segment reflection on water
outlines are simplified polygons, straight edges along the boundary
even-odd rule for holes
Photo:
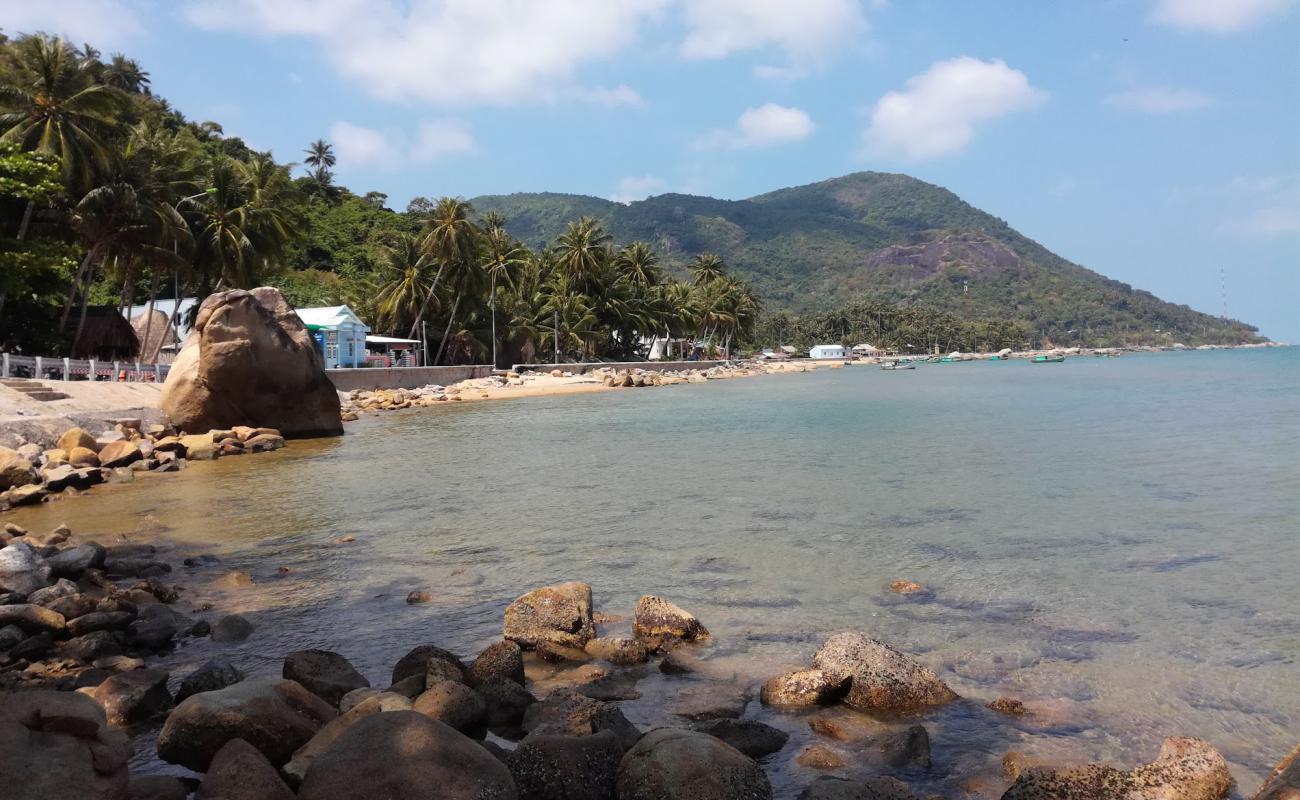
[[[260,630],[241,645],[189,644],[167,660],[178,673],[221,650],[252,671],[275,672],[284,652],[309,645],[343,651],[375,684],[384,685],[394,661],[416,643],[436,642],[470,655],[498,636],[504,604],[530,587],[576,578],[593,584],[599,610],[626,615],[642,592],[661,593],[699,614],[716,636],[702,651],[714,680],[750,686],[786,667],[805,664],[828,632],[859,628],[920,656],[966,698],[925,718],[935,754],[932,769],[900,774],[923,791],[952,792],[970,774],[992,773],[1008,748],[1049,757],[1103,759],[1128,764],[1150,759],[1169,734],[1203,735],[1225,754],[1247,792],[1295,741],[1300,722],[1297,523],[1300,507],[1300,352],[1274,351],[1140,356],[1042,366],[1018,362],[935,365],[909,372],[851,369],[651,390],[459,406],[362,420],[340,441],[298,442],[276,454],[218,461],[13,515],[18,523],[118,534],[151,517],[167,525],[175,556],[216,553],[222,565],[197,568],[189,604],[248,611]],[[781,797],[813,777],[793,759],[812,738],[806,717],[768,714],[752,702],[750,713],[793,733],[791,744],[767,763]],[[665,723],[684,679],[646,670],[625,710],[639,724]],[[257,589],[219,593],[200,578],[236,567],[253,573]],[[1002,693],[1025,699],[1035,713],[1013,722],[981,706]],[[934,590],[916,600],[892,595],[884,587],[902,577]],[[415,588],[433,593],[433,603],[408,607],[404,596]]]

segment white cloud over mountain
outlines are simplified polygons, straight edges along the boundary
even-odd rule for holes
[[[620,179],[614,193],[607,198],[613,202],[626,203],[644,199],[650,196],[663,191],[666,187],[666,183],[661,179],[652,175],[645,175],[641,176],[630,176]]]
[[[864,152],[868,155],[902,158],[913,162],[956,154],[964,150],[974,137],[979,124],[1037,106],[1046,99],[1046,93],[1032,86],[1024,73],[999,60],[985,61],[965,56],[934,63],[927,71],[908,79],[904,90],[888,92],[874,105],[869,126],[864,133]]]
[[[816,126],[810,116],[802,109],[768,103],[761,106],[749,108],[740,114],[734,125],[729,128],[713,130],[695,141],[696,149],[744,149],[768,147],[796,142],[806,138],[814,132]]]

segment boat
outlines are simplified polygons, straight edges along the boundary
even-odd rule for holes
[[[1061,355],[1038,355],[1031,358],[1031,363],[1061,363],[1065,361],[1065,356]]]
[[[917,367],[911,361],[901,360],[899,361],[891,361],[882,363],[881,368],[885,370],[915,369]]]

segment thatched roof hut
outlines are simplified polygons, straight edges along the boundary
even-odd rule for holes
[[[72,352],[72,357],[80,359],[92,358],[105,361],[134,359],[139,350],[139,340],[133,328],[114,306],[92,306],[87,308],[80,336]]]
[[[131,325],[140,343],[139,358],[142,362],[159,363],[165,359],[160,359],[164,348],[171,349],[176,340],[175,330],[168,315],[162,311],[155,309],[151,315],[148,311],[135,315],[131,320]],[[173,353],[168,352],[168,358]]]

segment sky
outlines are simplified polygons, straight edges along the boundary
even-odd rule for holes
[[[317,137],[334,143],[338,179],[358,194],[379,190],[400,210],[411,197],[542,191],[584,193],[626,202],[671,191],[734,199],[863,170],[903,172],[947,188],[1070,260],[1182,304],[1249,321],[1274,338],[1300,343],[1300,0],[988,0],[120,0],[0,0],[0,27],[8,32],[44,30],[136,58],[151,75],[153,89],[192,119],[218,121],[227,133],[292,162]]]

